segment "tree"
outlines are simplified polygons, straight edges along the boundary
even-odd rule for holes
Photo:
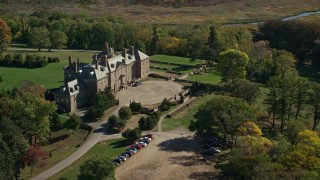
[[[23,156],[22,160],[26,165],[30,166],[31,174],[32,177],[33,169],[36,167],[41,167],[45,165],[45,164],[41,162],[44,158],[48,156],[47,152],[43,151],[39,145],[32,145],[34,146],[30,146],[25,155],[26,156]]]
[[[120,119],[125,120],[127,120],[131,118],[132,114],[132,112],[130,108],[126,106],[122,106],[119,110],[118,114],[119,114]]]
[[[146,117],[141,117],[139,121],[139,129],[142,130],[149,130],[153,129],[156,125],[158,121],[155,117],[151,116],[153,117],[147,116],[149,117],[144,118]]]
[[[109,158],[105,157],[101,157],[96,156],[84,162],[80,167],[80,173],[78,176],[78,180],[89,180],[87,179],[94,180],[107,180],[116,179],[114,178],[115,172],[115,167],[113,163]]]
[[[315,130],[317,127],[320,121],[320,85],[317,83],[313,83],[312,86],[311,91],[309,97],[309,103],[312,107],[313,119],[313,125],[312,130]]]
[[[7,24],[6,21],[1,18],[0,19],[0,52],[2,52],[6,51],[8,47],[11,42],[12,37],[10,36],[12,35],[11,32],[10,28]]]
[[[212,61],[216,61],[217,58],[220,52],[222,52],[224,48],[223,49],[222,44],[218,38],[218,34],[216,29],[214,25],[213,24],[210,28],[209,36],[207,40],[207,42],[205,48],[205,52],[204,56],[207,60]]]
[[[2,76],[0,76],[0,83],[3,81]]]
[[[189,127],[190,131],[196,131],[196,135],[206,135],[222,137],[226,143],[228,137],[229,139],[230,137],[231,143],[235,140],[237,129],[243,122],[250,121],[255,121],[255,112],[253,108],[248,105],[245,101],[240,99],[227,96],[214,96],[207,102],[205,106],[200,107],[197,112],[194,116],[195,120],[192,121]]]
[[[0,179],[14,179],[14,174],[15,174],[14,170],[15,168],[15,164],[13,155],[8,146],[2,139],[2,135],[0,132],[0,169],[4,170],[0,172]]]
[[[134,128],[136,129],[128,129],[122,133],[122,136],[126,138],[131,142],[133,142],[140,138],[141,136],[141,130],[138,128]]]
[[[162,102],[159,106],[159,110],[162,111],[166,111],[170,109],[171,105],[171,104],[167,98],[164,98]]]
[[[66,34],[62,31],[58,30],[54,30],[51,34],[50,36],[51,46],[49,50],[53,49],[51,48],[62,49],[66,43],[68,39]]]
[[[112,131],[113,132],[120,132],[120,130],[124,128],[126,123],[126,121],[119,118],[115,115],[111,115],[108,120],[108,129]]]
[[[294,120],[287,122],[286,135],[288,139],[291,143],[292,144],[297,144],[298,142],[298,134],[304,130],[306,130],[307,129],[305,125],[302,121]]]
[[[221,72],[222,76],[222,80],[223,82],[227,82],[232,81],[236,79],[244,79],[246,76],[246,67],[249,60],[249,58],[247,54],[243,52],[231,49],[228,50],[221,53],[220,54],[218,60],[218,70]]]
[[[81,120],[79,116],[73,113],[65,123],[66,124],[65,126],[70,129],[74,129],[74,130],[79,128],[81,124]]]
[[[153,55],[158,53],[159,49],[159,37],[158,32],[157,25],[154,25],[153,28],[153,36],[150,43],[149,55]]]
[[[239,79],[233,80],[235,81],[225,83],[222,85],[226,92],[228,92],[229,95],[233,97],[237,97],[247,101],[250,104],[254,102],[254,101],[260,93],[260,90],[258,85],[247,80]]]
[[[50,43],[50,38],[48,29],[47,29],[43,27],[36,27],[31,30],[30,38],[31,46],[39,49],[40,52],[41,50],[41,49],[45,47],[50,46],[51,42]]]
[[[141,112],[143,108],[142,109],[141,103],[139,103],[134,101],[132,102],[131,102],[129,106],[132,112],[135,113],[140,113]]]

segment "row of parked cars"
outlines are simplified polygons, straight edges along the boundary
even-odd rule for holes
[[[127,149],[113,160],[114,163],[117,167],[129,158],[135,154],[141,149],[144,147],[145,147],[152,141],[153,137],[153,135],[152,134],[149,134],[145,135],[141,138],[134,144],[130,145]]]
[[[217,148],[222,147],[222,144],[220,140],[216,138],[208,137],[206,137],[202,139],[202,150],[203,148],[202,154],[205,156],[214,156],[216,154],[220,154],[221,151]]]

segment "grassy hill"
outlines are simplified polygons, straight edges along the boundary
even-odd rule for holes
[[[158,0],[154,1],[146,0],[96,0],[58,0],[54,1],[46,0],[39,0],[35,1],[25,0],[14,0],[16,1],[0,0],[0,12],[5,13],[25,13],[29,14],[35,11],[44,10],[65,12],[71,14],[80,13],[101,16],[107,15],[112,16],[120,16],[130,22],[141,23],[183,24],[194,24],[214,21],[220,23],[236,23],[258,21],[269,19],[277,19],[307,11],[315,11],[320,9],[320,0],[289,0],[291,1],[277,0],[190,0],[185,3],[181,3],[182,1],[176,0],[174,4],[166,0]],[[317,18],[312,18],[316,20]]]

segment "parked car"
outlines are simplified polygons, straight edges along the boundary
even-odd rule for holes
[[[117,165],[117,167],[121,164],[117,162],[113,162],[116,167]]]
[[[211,151],[205,150],[206,151],[202,151],[202,155],[207,156],[214,156],[215,154],[215,153]]]
[[[133,147],[131,147],[126,150],[132,152],[135,154],[137,151],[137,149]]]
[[[123,153],[121,154],[126,154],[130,157],[135,154],[133,153],[135,152],[128,150],[130,151],[126,151]]]
[[[153,135],[151,134],[147,134],[142,137],[147,137],[153,139]]]
[[[124,156],[120,156],[116,158],[122,159],[121,160],[122,162],[126,161],[126,157]]]
[[[219,154],[221,151],[218,149],[212,147],[208,149],[210,150],[208,151],[211,151],[217,154]]]
[[[135,147],[135,148],[140,149],[144,147],[140,144],[136,144]]]
[[[147,145],[145,142],[138,142],[135,144],[139,145],[140,144],[144,147],[148,146]]]
[[[150,138],[144,137],[146,138],[141,138],[140,137],[139,142],[143,142],[147,144],[149,144],[151,140],[151,138]]]
[[[140,81],[136,81],[138,82],[134,82],[133,85],[134,86],[138,86],[142,84]]]
[[[120,158],[116,158],[112,161],[119,164],[121,164],[123,162]]]
[[[123,153],[119,156],[124,156],[127,160],[130,156],[126,153]]]

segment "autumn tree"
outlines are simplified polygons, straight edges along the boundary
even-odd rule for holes
[[[7,25],[6,21],[1,18],[0,19],[0,52],[2,52],[6,51],[8,47],[11,42],[12,37],[11,36],[11,31],[9,26]]]
[[[50,46],[51,42],[50,41],[50,37],[48,29],[43,27],[36,27],[31,30],[30,38],[31,46],[34,47],[38,48],[38,49],[40,52],[42,48]]]
[[[236,79],[245,79],[246,75],[246,67],[249,60],[249,58],[247,54],[243,52],[231,49],[228,50],[221,53],[220,54],[218,58],[218,70],[221,72],[222,76],[222,80],[223,82],[227,82],[232,81]]]
[[[31,175],[32,176],[34,168],[37,167],[41,167],[45,165],[42,161],[43,159],[47,157],[48,153],[42,150],[40,146],[38,145],[32,145],[34,146],[30,146],[26,153],[23,157],[22,160],[26,165],[30,167],[30,171]]]
[[[113,163],[109,158],[105,157],[94,157],[84,162],[80,167],[80,173],[78,176],[78,180],[88,180],[86,179],[95,180],[107,180],[116,179],[114,178],[115,172],[115,167]]]

